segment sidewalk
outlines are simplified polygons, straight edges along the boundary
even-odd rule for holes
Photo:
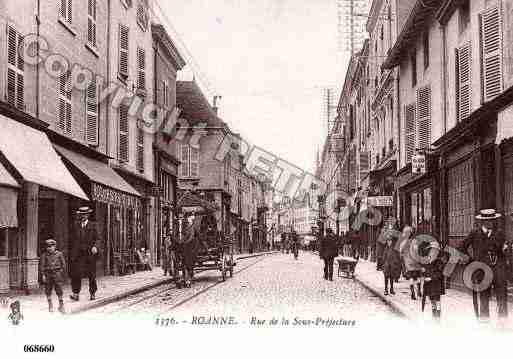
[[[153,271],[141,271],[134,274],[122,276],[105,276],[97,278],[98,290],[96,294],[96,300],[89,301],[88,284],[87,278],[83,280],[82,290],[80,296],[80,302],[70,301],[71,287],[69,283],[65,284],[63,288],[66,311],[69,315],[89,310],[103,306],[122,299],[128,296],[142,292],[164,284],[170,284],[174,282],[170,276],[164,276],[161,267],[154,267]],[[15,300],[19,300],[24,313],[44,313],[48,311],[46,295],[42,292],[29,295],[23,295],[11,297],[10,301]],[[235,261],[243,259],[266,255],[276,253],[272,251],[270,252],[262,252],[250,254],[243,254],[235,255]],[[58,299],[53,291],[53,300],[55,309],[57,309]]]
[[[409,282],[402,277],[399,282],[394,284],[395,295],[384,295],[384,283],[383,272],[376,270],[376,263],[365,260],[360,260],[356,266],[355,279],[392,307],[394,311],[412,321],[422,323],[432,323],[431,303],[427,297],[424,313],[421,310],[421,298],[414,301],[411,298]],[[445,326],[452,326],[463,327],[467,329],[472,328],[483,327],[483,324],[478,322],[475,317],[473,306],[472,295],[456,289],[447,289],[441,300],[442,306],[442,324]],[[495,299],[492,299],[490,305],[491,325],[493,326],[497,322],[496,305]],[[512,306],[509,302],[509,310],[510,314],[506,326],[508,330],[513,330],[513,317],[511,314]],[[336,264],[335,271],[339,270]]]

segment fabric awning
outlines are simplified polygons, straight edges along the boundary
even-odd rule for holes
[[[0,228],[13,227],[18,227],[17,208],[17,198],[19,185],[17,182],[10,174],[0,162]]]
[[[50,141],[45,133],[19,123],[0,114],[0,150],[13,167],[17,170],[24,180],[31,182],[59,191],[66,193],[85,200],[90,200],[87,196],[76,182],[63,163],[53,148]]]
[[[97,160],[89,158],[83,155],[54,144],[54,146],[58,153],[62,155],[66,159],[81,172],[88,177],[90,181],[98,183],[128,194],[140,197],[142,195],[129,184],[115,171],[107,164]]]

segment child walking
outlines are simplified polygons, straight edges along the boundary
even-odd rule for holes
[[[420,245],[419,252],[422,257],[430,257],[431,261],[427,264],[423,265],[425,269],[424,274],[424,278],[422,308],[424,308],[425,298],[429,298],[432,306],[432,313],[433,319],[437,322],[439,322],[441,318],[441,296],[445,294],[444,277],[443,273],[444,263],[444,258],[440,254],[440,249],[433,249],[433,254],[431,251],[432,245],[426,242],[425,242]]]
[[[63,254],[56,249],[56,241],[52,239],[46,240],[47,250],[41,255],[40,262],[40,266],[42,274],[42,279],[45,286],[45,292],[48,302],[49,312],[53,312],[52,291],[54,287],[59,301],[58,311],[64,314],[65,312],[63,300],[63,292],[62,288],[64,273],[66,266],[65,260]]]

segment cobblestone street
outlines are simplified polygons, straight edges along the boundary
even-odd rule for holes
[[[253,318],[268,319],[277,314],[282,318],[313,320],[317,318],[354,321],[358,324],[373,321],[391,320],[398,318],[384,302],[357,282],[349,279],[335,277],[333,282],[322,279],[322,262],[317,255],[302,251],[297,261],[291,255],[279,254],[239,261],[234,277],[223,283],[219,281],[219,273],[210,271],[198,275],[191,289],[176,289],[173,285],[162,286],[84,314],[82,316],[110,315],[107,317],[139,317],[150,316],[173,317],[183,321],[190,321],[192,317],[233,316],[242,324],[246,324]]]

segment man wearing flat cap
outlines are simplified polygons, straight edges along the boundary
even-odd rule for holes
[[[506,319],[508,314],[507,301],[507,272],[505,251],[507,247],[504,234],[498,230],[497,221],[502,215],[493,209],[484,209],[475,217],[479,222],[479,229],[472,231],[464,241],[461,248],[462,252],[470,256],[473,261],[481,262],[490,268],[493,273],[493,278],[489,287],[479,292],[480,309],[477,298],[477,294],[474,290],[474,309],[477,317],[484,321],[489,321],[489,305],[492,286],[497,298],[498,313],[500,321]],[[477,270],[472,279],[473,283],[481,283],[485,276],[483,270]],[[472,249],[471,253],[469,250],[470,246]]]
[[[73,242],[73,248],[71,252],[70,275],[73,294],[69,297],[74,301],[78,301],[81,288],[82,278],[87,277],[89,281],[89,291],[91,300],[95,300],[95,294],[97,290],[96,275],[96,264],[98,256],[98,239],[96,229],[93,223],[90,222],[89,217],[92,211],[89,207],[81,207],[76,211],[77,221],[75,220],[72,240]]]

